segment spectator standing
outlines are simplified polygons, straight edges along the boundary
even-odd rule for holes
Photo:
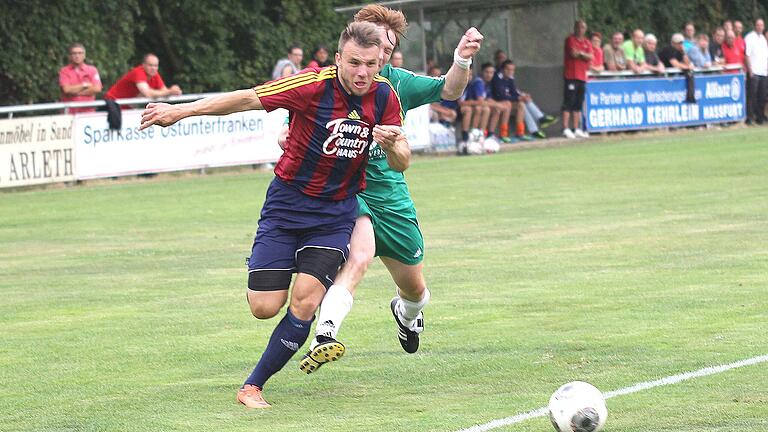
[[[632,70],[636,74],[640,73],[645,70],[645,57],[643,47],[644,35],[643,31],[639,29],[635,29],[632,33],[632,38],[621,45],[625,55],[628,70]]]
[[[763,124],[766,119],[765,113],[766,95],[768,91],[768,42],[764,34],[765,28],[763,19],[756,19],[754,29],[745,38],[746,49],[745,56],[747,66],[748,84],[747,97],[749,121],[759,124]]]
[[[320,68],[330,66],[333,64],[329,58],[329,52],[327,46],[321,45],[314,50],[313,55],[313,59],[309,62],[308,67],[313,67]]]
[[[620,32],[616,32],[612,35],[611,42],[603,47],[603,52],[605,64],[605,69],[609,71],[623,71],[627,69],[626,59],[622,45],[624,41],[624,35]]]
[[[726,31],[725,42],[721,45],[724,60],[725,64],[736,64],[744,66],[744,52],[737,47],[736,42],[736,38],[734,30]]]
[[[696,45],[686,52],[687,55],[694,67],[699,68],[710,68],[712,65],[712,58],[709,51],[709,38],[706,34],[702,33],[696,37]]]
[[[662,74],[665,72],[665,68],[656,51],[657,43],[657,38],[652,33],[645,34],[643,46],[647,70],[658,74]]]
[[[733,21],[729,20],[725,20],[723,23],[723,28],[725,33],[727,34],[728,31],[733,31]]]
[[[95,101],[95,95],[102,91],[102,84],[97,68],[91,65],[85,63],[86,53],[84,46],[80,43],[73,43],[68,50],[69,64],[61,68],[59,72],[59,85],[61,89],[61,102],[86,101]],[[95,108],[69,108],[69,113],[95,112]]]
[[[691,22],[687,22],[684,27],[683,33],[684,37],[683,48],[686,53],[693,47],[696,45],[695,37],[696,33],[694,24]]]
[[[159,69],[159,58],[150,52],[144,56],[142,64],[135,67],[119,79],[105,94],[105,98],[113,100],[127,98],[133,98],[141,96],[148,98],[155,98],[182,94],[182,91],[178,85],[174,85],[167,87],[158,71]]]
[[[496,71],[497,72],[501,72],[502,67],[501,64],[508,59],[507,55],[503,50],[499,49],[494,52],[494,64]]]
[[[390,63],[393,67],[402,68],[403,66],[404,61],[402,52],[398,50],[397,50],[392,53],[392,55],[390,59]]]
[[[743,22],[736,20],[733,24],[733,29],[736,37],[735,44],[742,54],[744,54],[746,50],[746,46],[745,41],[743,37]]]
[[[713,64],[721,65],[725,64],[724,56],[722,46],[725,40],[725,31],[723,27],[717,27],[713,33],[712,38],[709,44],[709,49]]]
[[[683,46],[685,40],[683,35],[679,33],[674,33],[671,38],[671,44],[663,49],[659,54],[659,57],[665,67],[672,68],[676,68],[682,70],[692,70],[693,68],[687,55],[685,54]]]
[[[289,47],[287,57],[282,59],[278,60],[272,72],[272,78],[273,80],[295,74],[301,69],[301,64],[303,57],[303,50],[298,44],[294,44]]]
[[[586,22],[582,20],[577,20],[574,25],[574,33],[566,38],[564,46],[564,100],[562,105],[564,134],[568,138],[589,137],[579,126],[584,99],[586,75],[592,58],[592,44],[585,36],[587,28]],[[616,48],[617,53],[621,51],[620,43]]]
[[[604,63],[604,58],[603,51],[601,47],[602,41],[602,37],[601,33],[597,32],[592,32],[590,38],[591,44],[592,42],[593,57],[590,63],[590,71],[595,73],[599,73],[605,70]]]

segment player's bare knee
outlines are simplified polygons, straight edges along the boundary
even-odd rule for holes
[[[294,296],[291,300],[290,306],[294,315],[301,319],[311,319],[319,307],[322,300],[322,296]]]
[[[362,272],[364,273],[373,261],[374,257],[374,253],[372,251],[362,250],[353,251],[344,266],[348,271],[352,271],[356,273]]]
[[[253,271],[249,273],[247,298],[252,315],[259,319],[268,319],[277,315],[287,299],[287,291],[290,284],[292,274],[290,270],[264,270],[260,271]]]
[[[269,319],[275,317],[280,311],[281,307],[275,307],[270,305],[256,304],[250,304],[250,308],[252,315],[258,319]]]

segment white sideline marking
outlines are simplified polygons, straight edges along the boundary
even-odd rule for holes
[[[768,355],[763,355],[727,364],[705,368],[694,371],[666,377],[658,380],[639,383],[632,386],[604,393],[604,397],[607,399],[618,396],[629,394],[656,387],[668,385],[691,379],[724,372],[733,369],[768,362]],[[549,413],[547,407],[542,407],[537,409],[506,418],[494,420],[484,424],[473,426],[457,432],[482,432],[517,423],[534,418],[546,416]]]

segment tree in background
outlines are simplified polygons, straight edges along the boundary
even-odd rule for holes
[[[709,34],[726,19],[741,20],[745,26],[745,33],[751,30],[752,24],[757,17],[765,17],[768,10],[768,0],[695,0],[671,2],[667,0],[583,0],[579,2],[579,15],[586,20],[590,29],[609,35],[616,31],[621,31],[628,35],[634,28],[640,28],[647,32],[653,32],[658,38],[661,46],[667,45],[672,34],[681,31],[686,22],[692,21],[696,27],[697,32],[705,32]]]
[[[66,62],[68,45],[76,41],[85,44],[88,61],[99,69],[105,90],[132,67],[140,63],[144,53],[153,52],[159,56],[161,73],[167,82],[178,83],[186,92],[225,91],[250,86],[267,80],[276,61],[283,56],[291,43],[298,42],[308,54],[316,44],[335,45],[348,17],[335,12],[333,7],[354,3],[354,0],[274,0],[270,1],[242,0],[221,0],[214,2],[206,0],[165,1],[161,0],[74,0],[62,1],[28,0],[0,0],[0,31],[4,35],[0,42],[0,104],[5,105],[55,101],[59,98],[58,71]]]

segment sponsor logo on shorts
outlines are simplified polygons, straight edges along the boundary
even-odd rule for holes
[[[420,249],[422,248],[418,248],[413,256],[415,258],[416,258],[420,257],[423,253],[424,252]]]

